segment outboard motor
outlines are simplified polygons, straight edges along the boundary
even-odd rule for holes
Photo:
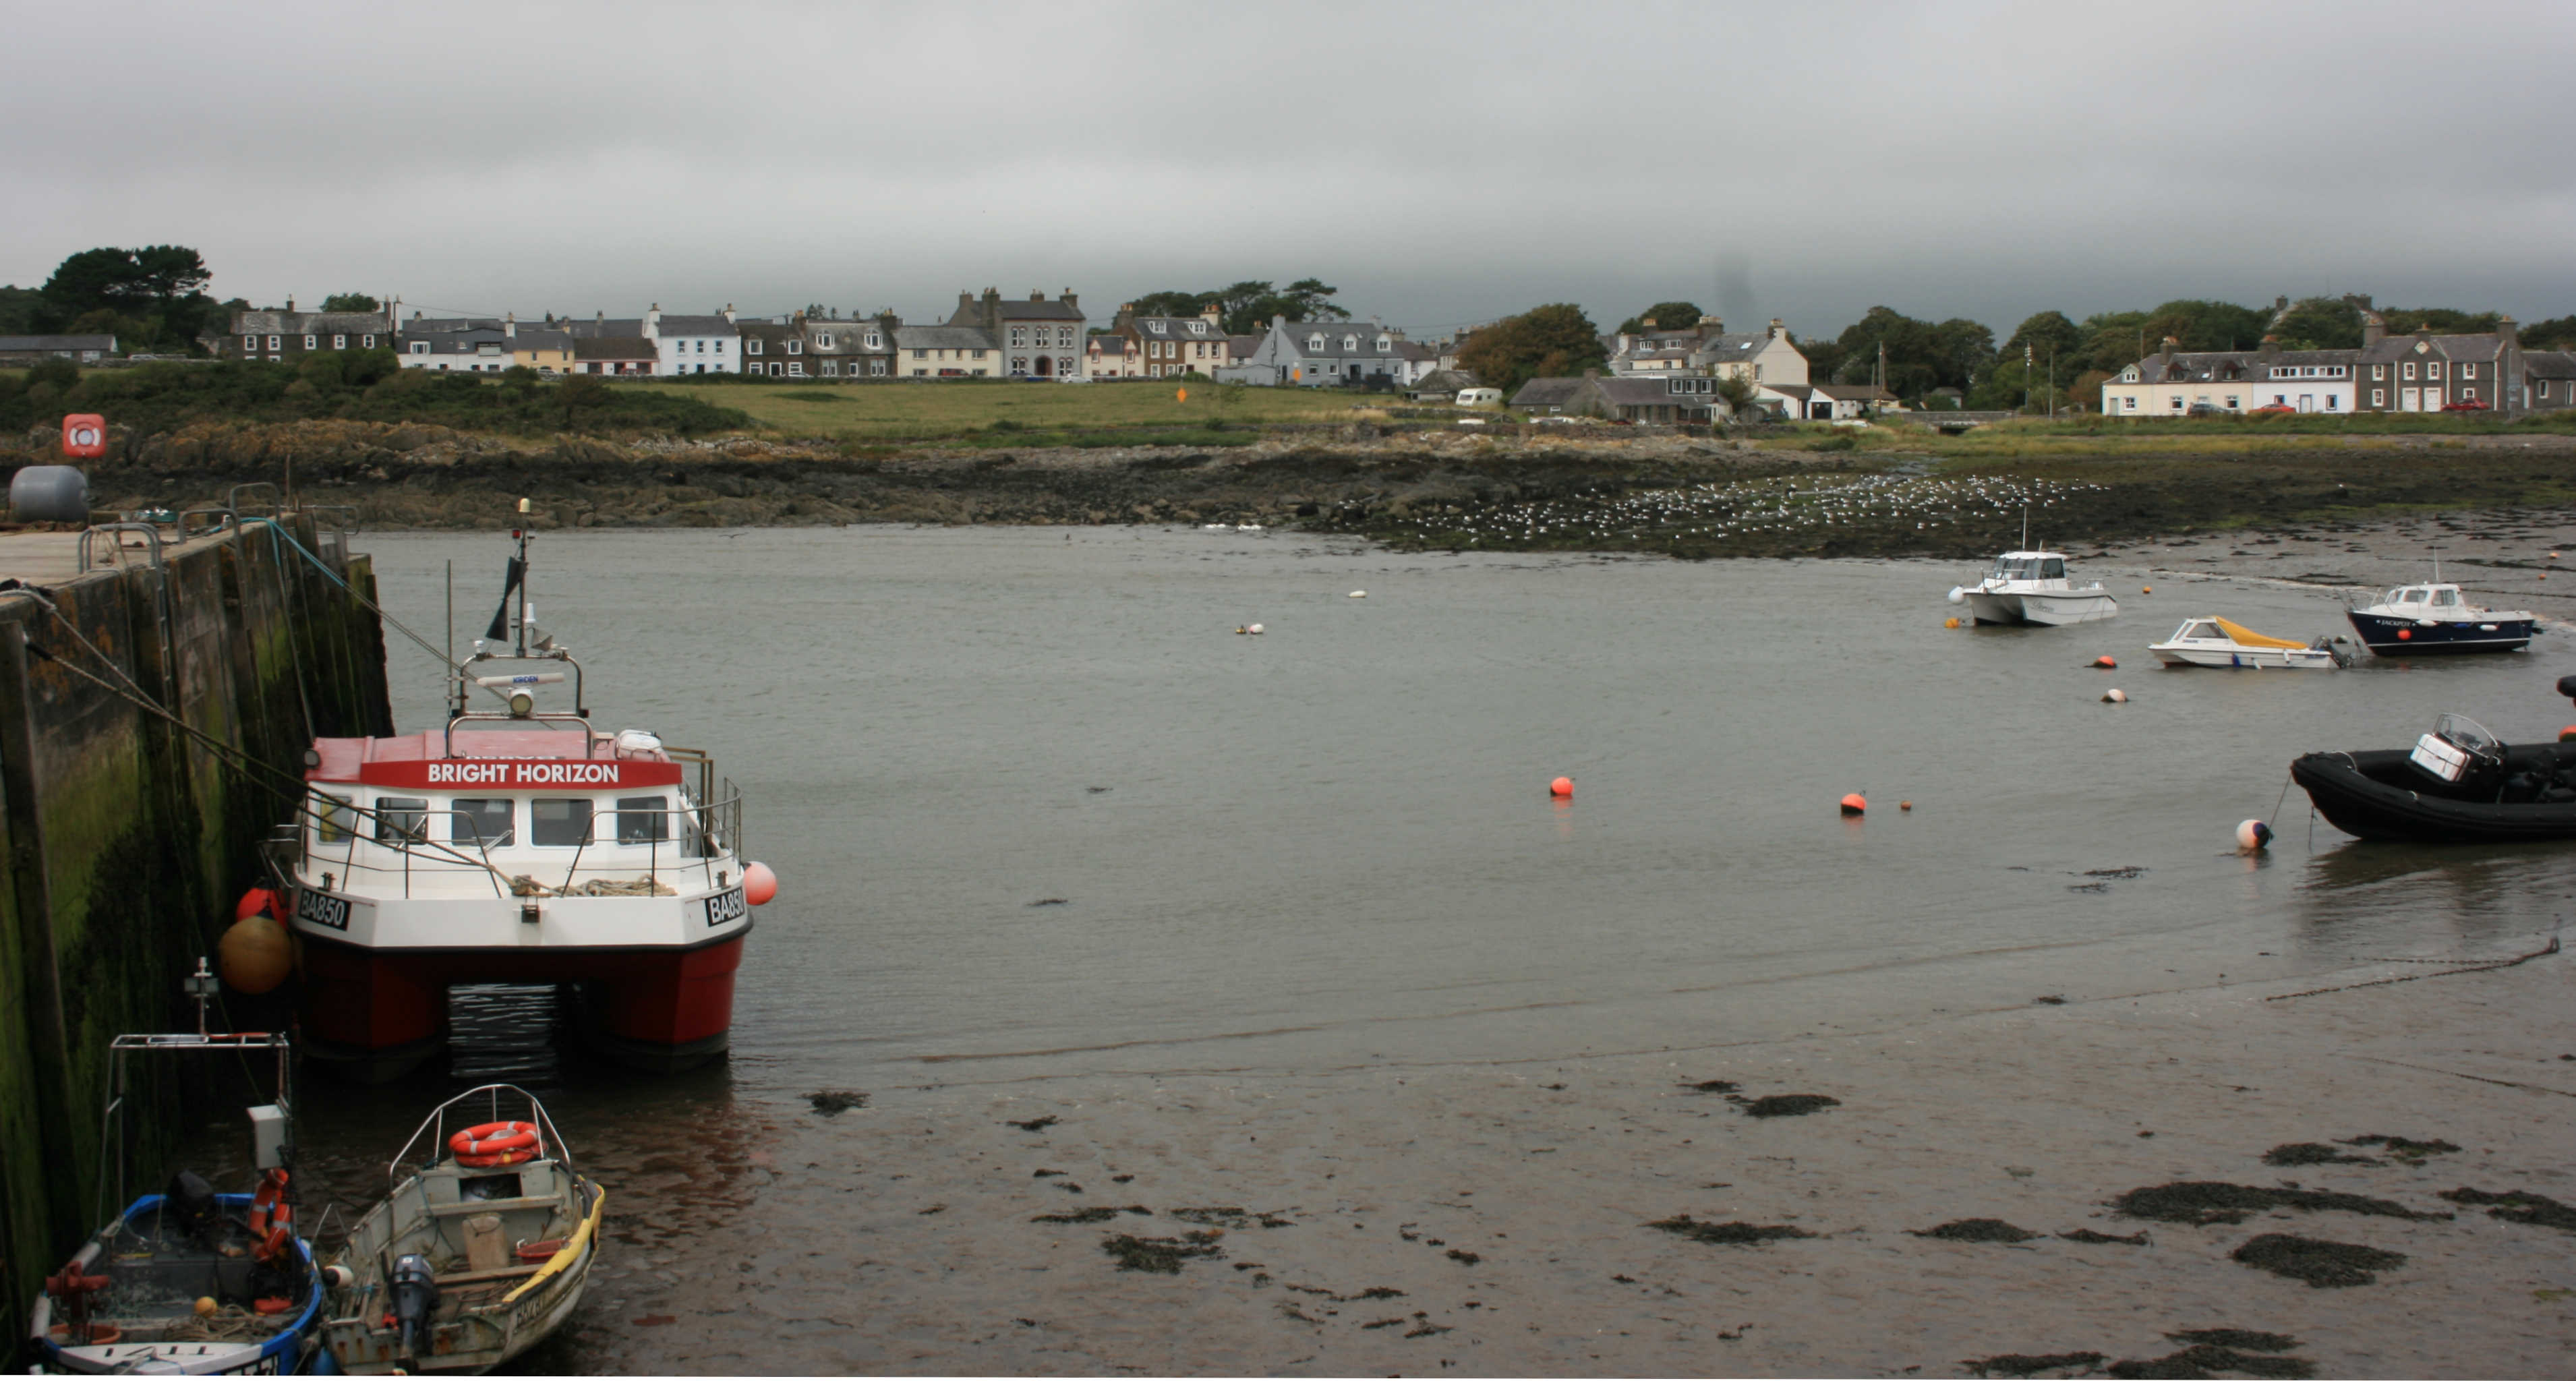
[[[2576,675],[2560,677],[2556,684],[2557,693],[2576,701]]]
[[[392,1301],[401,1336],[400,1353],[407,1358],[415,1358],[440,1296],[433,1272],[425,1256],[408,1254],[397,1258],[392,1271]]]
[[[218,1202],[211,1186],[205,1179],[191,1171],[181,1170],[171,1181],[165,1193],[165,1211],[188,1239],[209,1250],[215,1246],[223,1228]]]

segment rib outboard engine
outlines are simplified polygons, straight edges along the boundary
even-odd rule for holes
[[[431,1267],[424,1256],[408,1254],[397,1258],[392,1271],[392,1303],[401,1334],[401,1354],[407,1358],[418,1357],[419,1345],[439,1300],[439,1293]]]
[[[191,1171],[183,1170],[174,1176],[165,1193],[165,1212],[187,1238],[205,1248],[213,1249],[224,1228],[216,1195],[208,1181]]]

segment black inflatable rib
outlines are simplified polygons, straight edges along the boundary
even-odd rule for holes
[[[2576,743],[2506,748],[2501,769],[2478,774],[2457,785],[2445,783],[2411,764],[2408,750],[2309,753],[2291,763],[2292,779],[2309,794],[2319,812],[2338,829],[2361,838],[2436,843],[2507,843],[2576,839],[2576,799],[2551,801],[2549,795],[2576,795],[2560,784],[2563,774],[2576,774]]]

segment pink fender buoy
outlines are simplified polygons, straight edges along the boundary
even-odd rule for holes
[[[1855,792],[1844,795],[1839,804],[1840,813],[1845,816],[1858,816],[1864,814],[1867,808],[1867,802],[1862,793]]]
[[[754,861],[745,865],[742,877],[745,899],[751,906],[767,905],[776,896],[778,888],[777,879],[772,869],[764,863]]]
[[[1560,776],[1552,780],[1549,789],[1551,796],[1557,798],[1570,798],[1574,793],[1574,780],[1567,776]]]

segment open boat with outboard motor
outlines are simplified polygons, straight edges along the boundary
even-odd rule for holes
[[[2214,614],[2186,619],[2168,640],[2149,646],[2161,664],[2169,666],[2196,666],[2245,669],[2335,669],[2345,661],[2329,637],[2320,637],[2308,643],[2261,634]]]
[[[593,728],[580,663],[536,627],[528,596],[528,532],[521,531],[492,627],[465,661],[452,664],[444,728],[383,738],[317,738],[306,756],[308,791],[300,819],[283,830],[272,857],[294,892],[293,925],[305,955],[303,1042],[309,1057],[365,1081],[391,1080],[435,1054],[448,1030],[447,988],[464,983],[553,983],[574,997],[587,1041],[618,1060],[669,1071],[722,1056],[728,1045],[735,977],[753,911],[776,891],[769,869],[741,858],[742,797],[704,752],[670,745],[651,732]],[[570,708],[540,708],[538,696],[570,683]],[[497,697],[500,708],[477,708],[477,696]]]
[[[2437,556],[2433,582],[2390,588],[2373,604],[2349,606],[2347,616],[2361,640],[2373,653],[2388,656],[2517,651],[2527,647],[2534,633],[2537,617],[2529,611],[2497,611],[2470,604],[2460,586],[2441,581]]]
[[[2336,828],[2360,838],[2428,843],[2512,843],[2576,839],[2576,742],[2510,746],[2465,716],[2446,714],[2410,749],[2307,753],[2291,763],[2292,779],[2310,795],[2316,809]],[[2576,690],[2572,676],[2560,682],[2562,693]]]
[[[321,1336],[336,1364],[348,1374],[478,1374],[506,1362],[549,1336],[578,1306],[599,1249],[605,1191],[578,1171],[551,1118],[534,1096],[512,1085],[494,1084],[468,1090],[434,1109],[388,1167],[389,1195],[357,1220],[338,1263]],[[475,1114],[487,1119],[472,1127],[454,1125]]]
[[[296,1226],[292,1152],[292,1051],[282,1033],[208,1033],[204,1012],[218,985],[202,959],[185,986],[200,1008],[197,1034],[121,1034],[110,1044],[107,1103],[101,1140],[100,1204],[124,1201],[126,1118],[131,1109],[130,1059],[138,1055],[203,1054],[274,1057],[274,1100],[249,1109],[257,1187],[253,1193],[217,1193],[194,1172],[180,1170],[164,1193],[135,1197],[44,1284],[31,1315],[36,1370],[64,1374],[290,1374],[304,1371],[313,1359],[313,1331],[322,1311],[323,1281]]]

